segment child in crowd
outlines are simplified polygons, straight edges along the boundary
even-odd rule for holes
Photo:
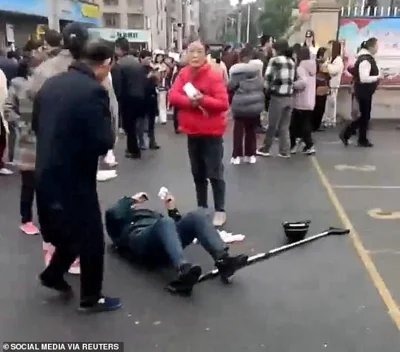
[[[298,150],[298,146],[296,142],[297,138],[301,138],[301,139],[305,145],[303,152],[308,155],[314,154],[315,150],[311,130],[311,121],[316,99],[316,61],[311,58],[311,54],[309,48],[303,45],[296,54],[297,70],[297,79],[294,86],[295,90],[293,105],[293,110],[290,129],[291,154],[295,154]]]
[[[164,61],[165,57],[164,58],[164,53],[157,53],[154,59],[154,63],[153,68],[158,73],[159,77],[157,81],[157,96],[158,116],[155,121],[163,124],[167,124],[167,90],[168,92],[167,82],[166,77],[167,79],[168,68]]]
[[[28,96],[28,76],[29,68],[27,60],[20,62],[18,69],[18,74],[16,78],[12,79],[9,90],[7,99],[4,110],[7,121],[14,126],[15,130],[18,131],[15,142],[16,142],[18,151],[17,163],[20,169],[21,177],[20,209],[21,221],[20,230],[27,235],[39,235],[39,229],[34,225],[33,221],[32,211],[35,191],[34,189],[36,150],[36,139],[32,127],[32,116],[33,106],[32,101]],[[15,148],[11,145],[10,148]]]
[[[260,116],[264,108],[264,84],[261,75],[262,66],[260,67],[256,62],[249,62],[253,56],[253,51],[249,48],[243,48],[239,55],[240,63],[233,65],[229,71],[230,77],[228,84],[228,89],[231,99],[231,111],[234,119],[233,142],[233,149],[231,163],[237,165],[241,163],[243,156],[245,161],[252,164],[256,163],[256,129],[259,124]]]

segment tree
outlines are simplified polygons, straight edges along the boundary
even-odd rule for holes
[[[262,32],[263,33],[270,35],[276,38],[282,37],[285,33],[290,27],[293,23],[293,9],[297,8],[298,2],[297,0],[265,0],[264,9],[259,18],[259,25]]]

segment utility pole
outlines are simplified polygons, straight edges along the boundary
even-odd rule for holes
[[[241,37],[242,37],[241,33],[242,25],[242,6],[243,0],[239,0],[238,3],[238,15],[237,32],[237,40],[239,44],[241,41]]]
[[[246,35],[246,39],[247,45],[250,41],[250,29],[251,13],[251,5],[249,2],[247,5],[247,26],[246,31],[247,31]]]

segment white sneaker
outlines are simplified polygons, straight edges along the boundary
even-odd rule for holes
[[[313,145],[312,147],[303,151],[304,154],[309,155],[314,155],[316,152],[315,148]]]
[[[232,156],[230,163],[234,165],[239,165],[241,162],[241,158],[239,157],[233,158]]]
[[[245,163],[254,164],[258,161],[257,160],[256,156],[246,156],[244,159],[244,161]]]
[[[109,150],[104,158],[104,162],[111,167],[115,167],[118,165],[118,161],[117,163],[115,155],[113,151],[114,150]]]
[[[295,155],[296,154],[298,150],[297,145],[291,149],[290,154]]]
[[[97,174],[96,178],[98,182],[104,182],[113,179],[117,177],[117,173],[116,170],[99,170],[97,173]]]
[[[4,167],[0,169],[0,175],[8,176],[13,174],[13,171],[10,170]]]
[[[290,158],[290,154],[284,154],[280,153],[277,155],[281,158],[289,159]]]
[[[227,218],[226,217],[226,213],[224,212],[215,212],[213,220],[213,226],[218,227],[219,227],[223,226],[226,222]]]

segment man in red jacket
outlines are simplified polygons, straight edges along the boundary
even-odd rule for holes
[[[223,144],[223,135],[226,129],[227,122],[226,113],[229,107],[228,95],[226,86],[222,76],[212,69],[206,59],[206,50],[204,44],[199,41],[194,41],[189,45],[187,54],[188,66],[182,69],[170,91],[169,98],[170,104],[179,110],[178,116],[180,131],[188,135],[188,151],[195,185],[198,207],[208,208],[208,179],[210,181],[214,197],[215,212],[213,226],[221,226],[226,222],[225,205],[225,188],[223,158],[224,149]]]

